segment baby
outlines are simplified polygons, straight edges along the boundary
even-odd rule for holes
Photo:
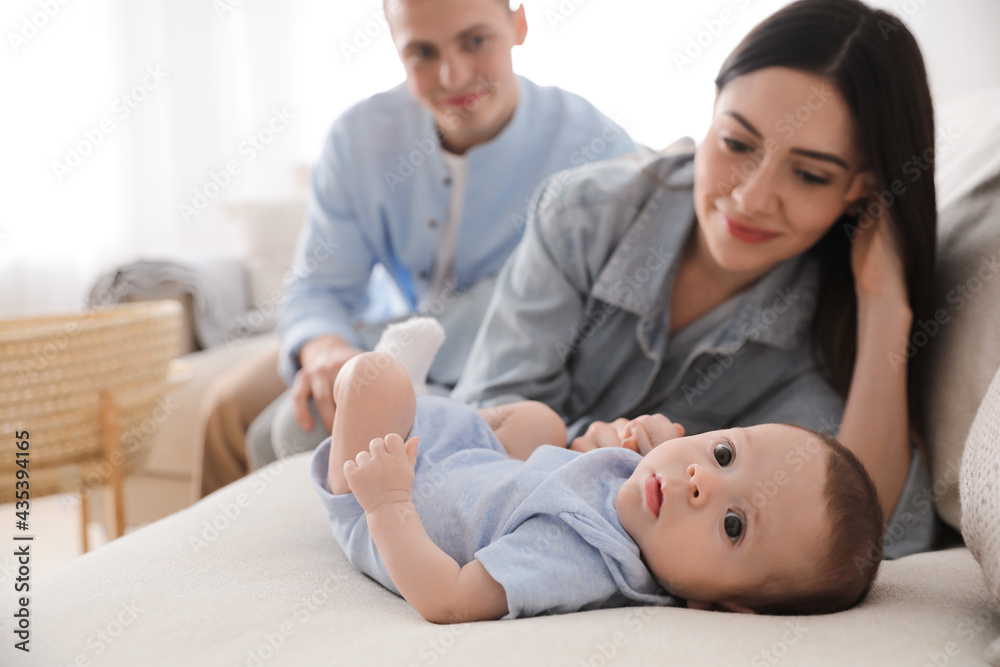
[[[426,620],[441,623],[507,618],[637,604],[686,605],[693,608],[772,613],[829,613],[850,607],[866,595],[881,559],[882,516],[875,488],[858,459],[833,438],[794,426],[770,424],[683,436],[683,429],[658,414],[631,421],[623,446],[578,453],[562,447],[567,435],[562,419],[542,403],[524,402],[479,411],[441,397],[415,396],[414,388],[440,340],[440,333],[422,319],[406,323],[410,344],[357,356],[342,368],[334,387],[336,410],[332,434],[314,454],[312,476],[340,545],[356,567],[406,599]],[[407,373],[407,350],[423,350],[416,378]]]

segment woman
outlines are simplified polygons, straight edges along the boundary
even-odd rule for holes
[[[454,398],[483,406],[530,398],[545,402],[566,418],[575,450],[620,443],[628,418],[657,411],[682,424],[688,433],[767,422],[787,422],[836,434],[863,461],[878,486],[887,518],[886,557],[898,556],[929,547],[934,522],[921,455],[910,443],[918,440],[906,347],[913,326],[925,311],[933,267],[936,215],[933,169],[933,114],[922,58],[915,40],[896,17],[853,0],[803,0],[781,10],[755,28],[726,60],[716,81],[717,95],[710,129],[694,155],[661,156],[642,166],[622,161],[582,168],[539,191],[525,238],[507,263]]]

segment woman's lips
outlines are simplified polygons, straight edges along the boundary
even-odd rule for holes
[[[652,474],[645,482],[644,486],[646,503],[654,515],[658,518],[663,501],[663,496],[660,478]]]
[[[734,219],[728,216],[724,216],[729,232],[734,238],[747,243],[762,243],[773,239],[781,235],[779,232],[775,232],[757,229],[741,224]]]
[[[472,93],[445,99],[445,103],[450,106],[468,106],[478,101],[483,95],[482,93]]]

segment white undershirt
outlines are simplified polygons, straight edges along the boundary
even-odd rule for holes
[[[442,149],[441,155],[451,176],[452,187],[446,219],[442,223],[442,228],[437,243],[432,276],[427,295],[427,299],[434,299],[454,289],[454,262],[467,178],[468,165],[466,156],[454,154]]]

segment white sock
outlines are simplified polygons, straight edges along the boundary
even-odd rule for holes
[[[395,358],[403,365],[411,380],[417,396],[428,394],[426,381],[428,372],[437,351],[445,338],[444,329],[436,319],[429,317],[415,317],[408,320],[388,326],[384,331],[373,351],[385,353]]]

